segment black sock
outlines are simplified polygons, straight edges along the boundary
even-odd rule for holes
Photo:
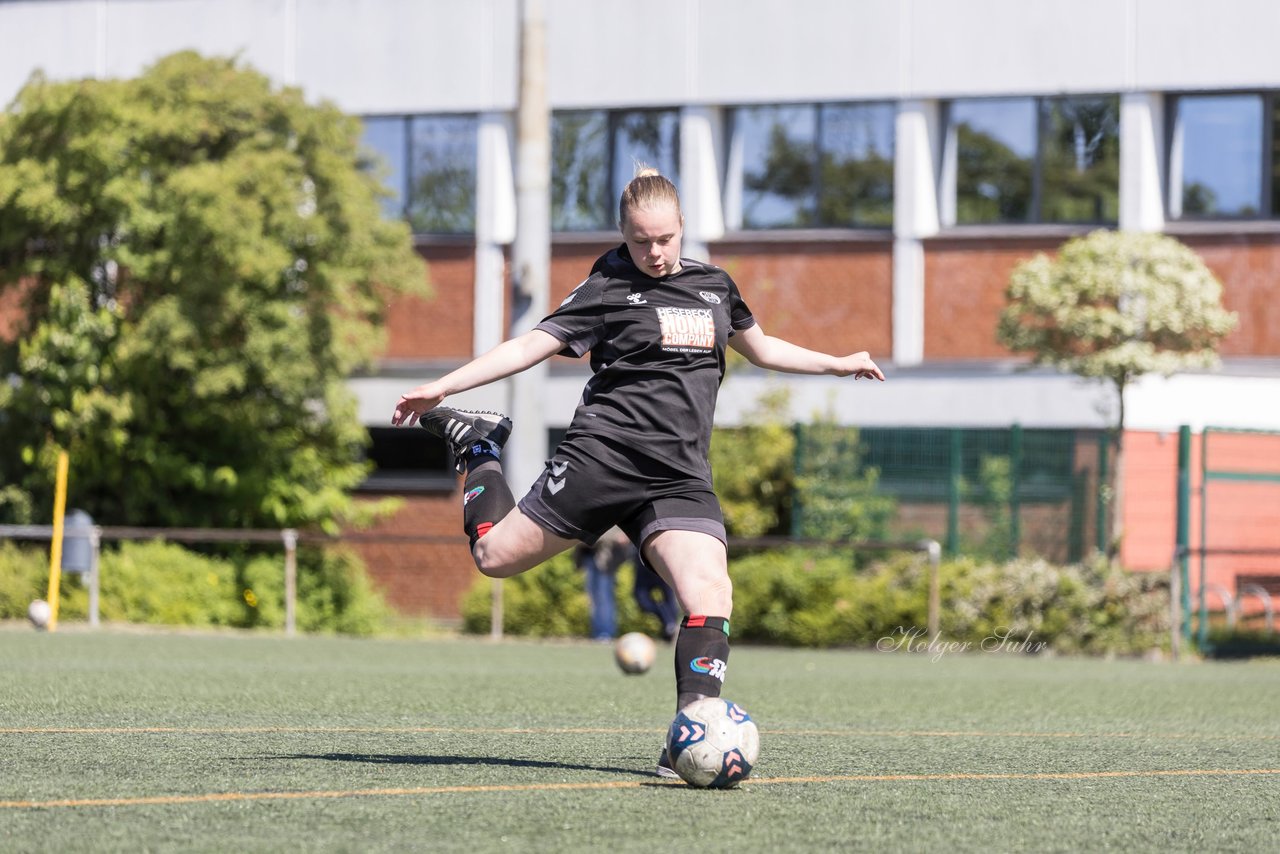
[[[727,618],[689,614],[682,621],[675,647],[675,661],[678,709],[701,697],[719,697],[725,676],[729,651],[729,622]]]
[[[483,536],[515,506],[513,495],[497,460],[491,456],[485,455],[469,458],[467,462],[467,474],[464,482],[463,513],[464,530],[473,549],[479,538]]]

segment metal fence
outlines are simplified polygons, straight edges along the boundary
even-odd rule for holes
[[[895,540],[937,539],[947,554],[967,554],[1003,559],[1030,553],[1058,562],[1074,562],[1107,545],[1108,449],[1105,432],[1096,430],[1028,429],[1016,425],[1002,429],[926,428],[845,428],[822,425],[797,427],[796,471],[802,477],[813,460],[821,460],[829,481],[873,480],[875,501],[889,500],[879,528],[866,535]],[[792,509],[792,534],[806,530],[810,507],[804,488],[798,489]],[[853,493],[848,500],[871,500]],[[832,451],[833,441],[844,448]]]

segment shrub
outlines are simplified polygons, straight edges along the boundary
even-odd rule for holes
[[[947,561],[939,566],[941,605],[939,633],[945,641],[969,642],[976,650],[984,640],[999,638],[1009,647],[1024,641],[1068,653],[1135,653],[1166,645],[1169,628],[1167,584],[1159,574],[1128,573],[1102,558],[1062,568],[1037,559],[997,563],[966,558]],[[797,646],[874,646],[879,640],[915,630],[922,639],[927,625],[929,566],[921,555],[898,554],[856,571],[855,556],[849,549],[795,547],[743,555],[730,563],[734,586],[733,637],[738,640]],[[562,555],[534,570],[504,581],[504,632],[514,635],[549,636],[585,636],[588,632],[587,600],[581,577],[568,555]],[[490,581],[482,578],[470,589],[463,602],[464,631],[486,632],[490,629]],[[620,631],[652,629],[630,599],[630,567],[618,574]]]
[[[575,567],[571,553],[564,553],[529,571],[503,581],[503,629],[505,634],[536,637],[574,637],[589,635],[589,603],[583,573]],[[634,631],[655,635],[659,634],[656,619],[640,610],[633,597],[634,572],[630,561],[620,567],[615,578],[618,634]],[[463,597],[461,607],[464,632],[486,634],[491,630],[492,580],[480,575]]]
[[[158,541],[121,543],[118,548],[103,549],[100,559],[100,612],[103,620],[160,625],[204,627],[281,628],[285,621],[283,557],[278,553],[212,557]],[[371,584],[358,556],[344,549],[300,549],[298,556],[297,622],[300,631],[371,635],[387,626],[391,610]],[[0,618],[24,618],[29,601],[47,594],[48,551],[0,543]],[[60,617],[83,620],[87,615],[87,594],[78,575],[62,574]]]
[[[29,604],[36,599],[46,599],[48,594],[49,554],[48,548],[20,547],[9,541],[0,542],[0,619],[25,619]],[[87,613],[87,592],[80,583],[80,576],[63,572],[61,577],[59,611],[60,619],[82,619]]]

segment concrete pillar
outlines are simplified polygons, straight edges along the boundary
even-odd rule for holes
[[[917,365],[924,360],[924,239],[939,232],[938,178],[937,174],[940,161],[940,109],[937,101],[907,100],[898,103],[895,151],[893,285],[892,334],[893,343],[892,362],[898,366]]]
[[[511,149],[513,132],[511,119],[506,113],[485,113],[480,116],[477,144],[475,255],[473,355],[477,356],[497,346],[506,336],[504,311],[506,287],[504,246],[514,241],[516,226],[514,174]]]
[[[680,168],[681,200],[685,221],[682,254],[688,257],[705,261],[709,259],[709,242],[723,237],[725,230],[720,164],[717,155],[721,150],[722,125],[721,110],[712,107],[697,106],[682,108],[680,118]]]
[[[1163,146],[1164,98],[1160,93],[1133,92],[1121,95],[1120,112],[1120,146],[1119,227],[1123,230],[1141,232],[1159,232],[1165,227],[1164,183],[1167,173]]]

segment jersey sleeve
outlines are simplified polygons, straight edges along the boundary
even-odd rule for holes
[[[729,277],[728,282],[729,295],[730,325],[732,330],[741,331],[756,325],[756,321],[750,309],[743,298],[735,282]]]
[[[588,352],[599,342],[604,323],[603,293],[606,281],[603,276],[593,274],[570,293],[561,304],[535,327],[551,335],[565,345],[558,355],[580,357]]]

